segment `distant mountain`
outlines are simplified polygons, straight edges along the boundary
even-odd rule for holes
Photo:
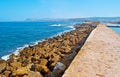
[[[50,19],[27,19],[24,21],[30,21],[39,22],[37,21],[42,22],[50,22],[51,21],[58,22],[62,21],[60,22],[65,22],[74,21],[72,22],[76,21],[74,22],[80,21],[84,21],[84,19],[82,18],[75,18],[63,19],[58,19],[60,18],[56,19],[52,19],[48,18]]]
[[[63,19],[65,18],[61,19],[57,18],[59,19],[56,18],[56,19],[47,18],[43,19],[27,19],[24,21],[33,21],[37,22],[38,21],[42,22],[47,21],[57,21],[55,22],[60,21],[65,21],[63,22],[73,21],[77,22],[82,21],[91,21],[104,22],[120,22],[120,17],[91,17],[87,18],[71,18]]]
[[[86,20],[93,21],[106,22],[119,22],[120,21],[120,17],[92,17],[90,18],[86,18]]]

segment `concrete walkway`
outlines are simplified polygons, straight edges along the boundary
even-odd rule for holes
[[[104,25],[100,24],[99,24],[96,29],[94,29],[90,35],[82,48],[78,54],[74,59],[68,69],[67,69],[62,77],[120,77],[120,35],[119,35]]]

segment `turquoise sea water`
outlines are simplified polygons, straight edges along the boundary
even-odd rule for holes
[[[120,34],[120,27],[113,27],[116,26],[120,26],[120,24],[112,24],[108,23],[105,25],[109,26],[113,26],[111,27],[109,27],[117,33]]]
[[[119,34],[120,34],[120,28],[110,28],[112,29]]]
[[[73,29],[73,28],[74,27],[70,26],[74,24],[74,22],[0,22],[0,57],[5,56],[3,55],[7,55],[16,51],[17,50],[21,49],[26,46],[35,44],[36,43],[41,40],[51,37],[60,33],[61,32],[62,32]]]

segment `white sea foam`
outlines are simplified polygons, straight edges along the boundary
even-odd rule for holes
[[[75,29],[74,26],[66,26],[73,29]]]
[[[12,54],[18,55],[16,54],[20,53],[17,51],[21,50],[25,49],[24,48],[29,46],[30,45],[26,44],[22,47],[18,47]],[[2,56],[1,59],[5,60],[9,59],[10,54],[4,56]]]
[[[29,46],[33,46],[37,44],[39,43],[37,42],[42,42],[44,40],[38,40],[40,41],[32,42],[32,44],[26,44],[21,47],[16,48],[16,50],[15,51],[11,53],[12,54],[18,55],[19,51],[24,49],[24,48]],[[9,55],[2,56],[1,59],[5,60],[9,59],[10,54],[7,54]]]
[[[9,59],[9,55],[4,55],[6,56],[2,56],[1,59],[5,60]]]
[[[24,48],[29,46],[33,46],[37,44],[39,43],[37,42],[42,42],[44,40],[39,40],[41,41],[32,42],[32,44],[26,44],[21,47],[16,48],[16,50],[12,53],[11,54],[13,54],[18,55],[19,51],[24,49]],[[3,56],[2,55],[1,59],[5,60],[9,59],[10,54],[7,55]]]
[[[116,24],[108,23],[103,23],[109,26],[120,26],[120,24]]]
[[[60,27],[61,26],[68,27],[74,29],[74,25],[73,27],[74,24],[70,25],[71,24],[67,25],[69,24],[54,24],[49,26],[55,26]]]
[[[52,26],[62,26],[62,24],[51,24],[53,25],[49,25]]]
[[[58,34],[56,34],[50,37],[50,38],[62,35],[63,33],[70,32],[70,31],[75,30],[74,26],[69,26],[71,29],[70,30],[65,30],[66,31],[60,32]],[[68,27],[68,26],[67,26]]]

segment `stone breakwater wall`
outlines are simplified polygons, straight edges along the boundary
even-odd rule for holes
[[[62,77],[120,77],[120,35],[115,32],[109,28],[102,24],[99,24],[91,33],[87,39],[85,43],[72,62],[69,67],[65,72]]]
[[[59,36],[47,39],[44,41],[40,42],[36,45],[35,46],[31,46],[27,47],[22,50],[20,50],[18,55],[11,54],[9,57],[8,61],[0,60],[0,77],[61,77],[65,70],[69,65],[73,59],[74,57],[80,49],[84,43],[86,39],[89,36],[90,32],[95,28],[88,25],[83,25],[78,27],[75,30],[65,33]]]

